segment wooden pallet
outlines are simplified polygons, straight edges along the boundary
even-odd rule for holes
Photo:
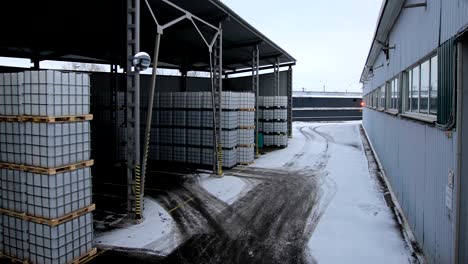
[[[239,129],[255,129],[255,126],[240,126]]]
[[[92,250],[78,258],[69,263],[70,264],[78,264],[87,262],[93,258],[96,254],[98,249],[94,248]],[[1,254],[0,253],[0,258],[2,258],[8,260],[8,262],[13,263],[18,263],[27,264],[32,263],[28,261],[30,260],[21,260],[14,257],[9,256]]]
[[[27,260],[22,260],[15,257],[9,256],[4,254],[0,254],[0,258],[4,260],[8,263],[17,263],[28,264],[31,263]]]
[[[242,165],[247,166],[250,165],[251,165],[255,162],[242,162],[238,164]]]
[[[62,116],[0,116],[0,121],[11,122],[27,122],[48,123],[71,122],[85,121],[89,121],[94,119],[92,114],[86,114],[88,115],[84,115]]]
[[[285,119],[260,119],[260,121],[273,122],[287,122],[287,120]]]
[[[97,249],[95,248],[94,248],[87,253],[76,259],[69,263],[70,264],[74,264],[85,263],[89,261],[94,258],[97,253]]]
[[[254,112],[257,110],[253,108],[254,109],[250,108],[244,108],[246,109],[242,108],[237,110],[240,110],[238,111],[250,112]]]
[[[0,121],[3,122],[20,122],[19,116],[0,116]]]
[[[2,209],[0,209],[0,214],[2,214],[25,220],[34,222],[47,225],[53,227],[81,216],[87,213],[92,212],[96,208],[95,204],[92,204],[87,207],[70,213],[59,218],[53,219],[48,219],[39,217],[31,216],[25,213],[23,213]]]
[[[264,135],[275,135],[286,136],[287,134],[287,132],[263,132]]]
[[[279,110],[283,110],[287,109],[287,107],[281,106],[261,106],[258,108],[262,109],[273,110],[277,109]]]
[[[240,144],[242,145],[238,145],[237,147],[255,147],[255,144]]]
[[[265,147],[276,148],[286,148],[289,146],[285,145],[265,145]]]
[[[90,160],[86,161],[54,168],[46,168],[27,165],[8,163],[4,163],[0,162],[0,168],[4,168],[29,172],[41,174],[52,175],[72,171],[78,169],[92,166],[94,164],[94,160]]]

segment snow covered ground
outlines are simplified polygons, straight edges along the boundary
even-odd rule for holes
[[[230,205],[232,204],[250,190],[253,186],[254,182],[250,180],[243,179],[238,177],[226,175],[221,178],[210,177],[210,174],[200,174],[200,182],[201,186],[211,194],[220,200]]]
[[[387,206],[382,193],[378,190],[378,186],[369,173],[367,160],[364,154],[358,126],[354,125],[344,124],[320,127],[320,130],[332,136],[336,141],[331,150],[331,157],[327,166],[328,176],[336,185],[336,190],[326,190],[335,192],[333,198],[329,203],[309,243],[310,248],[317,261],[323,263],[408,263],[409,253],[391,211]]]
[[[96,235],[94,243],[101,248],[110,248],[115,247],[123,249],[142,249],[155,252],[161,255],[166,255],[175,249],[180,243],[181,238],[174,221],[164,208],[161,207],[157,202],[150,198],[145,198],[144,222],[140,224],[121,228],[117,228],[111,231]]]
[[[130,250],[134,249],[143,250],[164,256],[170,253],[180,245],[184,240],[177,227],[176,223],[169,213],[152,198],[146,197],[145,200],[144,221],[140,224],[136,225],[130,225],[122,228],[118,228],[102,233],[96,234],[95,243],[99,248],[117,248],[123,250]],[[229,205],[233,204],[235,201],[247,193],[256,183],[255,181],[227,175],[222,178],[211,177],[209,174],[201,174],[198,183],[209,193],[221,201]],[[180,204],[181,209],[186,204]],[[187,203],[194,202],[189,199]]]
[[[294,122],[294,138],[289,141],[289,147],[263,156],[252,166],[304,171],[306,173],[309,168],[324,166],[323,173],[317,176],[321,178],[321,192],[320,205],[316,212],[321,216],[309,242],[308,247],[312,256],[317,263],[408,263],[411,258],[411,254],[404,241],[396,222],[381,193],[375,179],[370,175],[366,157],[363,150],[359,127],[360,122],[330,123],[310,123]]]
[[[243,177],[230,176],[228,170],[223,178],[211,177],[207,174],[201,174],[193,184],[183,188],[180,194],[176,191],[162,200],[169,202],[163,206],[169,209],[177,205],[178,209],[169,213],[150,197],[146,199],[145,221],[141,224],[113,230],[96,236],[95,241],[98,246],[123,248],[144,249],[163,256],[171,253],[196,250],[197,240],[190,240],[187,247],[173,251],[180,245],[186,244],[191,235],[205,232],[210,233],[223,228],[228,232],[232,226],[246,232],[235,232],[239,239],[253,239],[254,243],[246,248],[258,244],[256,238],[261,239],[259,230],[263,230],[261,224],[266,226],[262,234],[299,225],[303,218],[299,218],[294,221],[276,221],[274,225],[269,225],[264,221],[266,216],[278,216],[281,210],[287,210],[292,207],[285,202],[289,199],[268,199],[269,190],[287,192],[292,188],[294,193],[301,187],[294,184],[287,186],[292,181],[303,180],[313,182],[313,188],[303,193],[306,197],[310,192],[312,204],[304,203],[313,209],[305,226],[308,241],[301,239],[310,263],[411,263],[411,253],[405,243],[391,211],[386,204],[381,190],[374,176],[370,175],[367,161],[363,148],[359,128],[360,122],[353,121],[340,123],[316,123],[294,122],[293,127],[294,138],[290,139],[288,148],[262,155],[253,165],[232,170],[231,175],[240,173]],[[211,257],[223,259],[227,244],[242,253],[242,244],[219,241],[214,239],[210,247],[220,246]],[[302,235],[303,228],[295,234],[281,237],[286,245]],[[206,241],[201,238],[200,256],[204,256]],[[275,245],[280,244],[276,234],[270,248],[276,251]],[[299,256],[293,256],[284,263],[295,263]],[[245,170],[253,176],[258,172],[260,177],[245,177]],[[285,188],[275,187],[277,183],[284,184]],[[245,222],[245,218],[259,220]],[[267,205],[277,211],[268,211]],[[275,225],[287,223],[284,228]],[[282,197],[274,193],[272,198]],[[200,185],[205,191],[201,191]]]

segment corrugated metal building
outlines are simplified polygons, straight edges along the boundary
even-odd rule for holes
[[[337,121],[358,120],[362,120],[362,93],[352,92],[329,92],[307,91],[293,91],[293,121]]]
[[[468,43],[464,30],[468,22],[468,0],[395,0],[391,1],[385,0],[382,6],[373,42],[361,78],[364,88],[364,100],[366,107],[363,111],[363,123],[364,127],[405,216],[407,222],[426,257],[428,263],[468,263],[468,250],[467,238],[468,216],[466,191],[468,176],[466,169],[468,144],[463,142],[465,135],[464,128],[467,124],[468,99],[463,95],[468,87]]]

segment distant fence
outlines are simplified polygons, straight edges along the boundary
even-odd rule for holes
[[[293,97],[293,121],[337,121],[360,120],[362,119],[362,109],[361,105],[362,99],[361,97],[330,97],[324,96],[322,97]]]

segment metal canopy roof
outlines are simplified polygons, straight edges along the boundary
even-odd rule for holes
[[[117,64],[123,66],[125,62],[126,34],[126,0],[88,0],[72,1],[54,0],[34,1],[17,0],[3,2],[0,11],[0,24],[3,25],[0,41],[0,56],[20,57],[38,60],[62,60]],[[216,26],[221,22],[223,29],[223,66],[226,71],[238,70],[252,67],[252,47],[259,44],[260,54],[260,66],[272,65],[277,57],[280,64],[295,64],[294,58],[246,22],[225,5],[217,0],[170,0],[175,4],[204,20]],[[209,63],[208,49],[200,36],[190,21],[184,20],[165,30],[161,40],[160,61],[166,65],[171,65],[175,68],[185,68],[189,70],[206,70]],[[150,12],[143,0],[141,4],[140,43],[141,50],[152,54],[156,27]],[[175,19],[184,13],[158,0],[147,0],[159,21],[165,23]],[[209,38],[215,34],[214,30],[200,23],[201,33]]]

